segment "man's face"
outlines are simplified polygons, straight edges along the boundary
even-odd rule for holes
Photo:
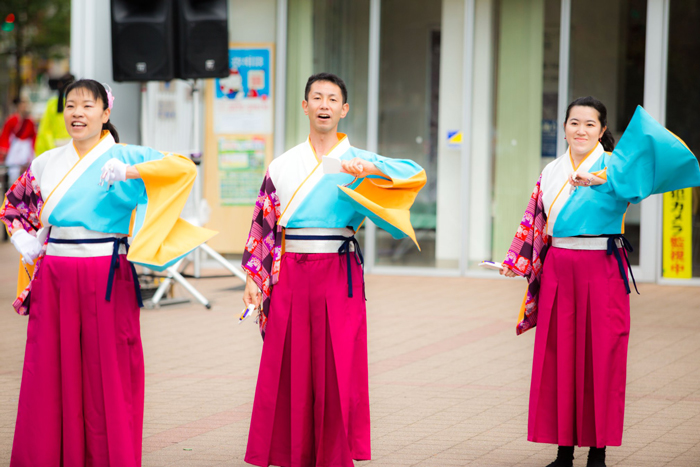
[[[342,92],[339,86],[333,83],[326,81],[316,81],[311,86],[308,97],[308,101],[303,101],[302,105],[304,112],[309,118],[312,130],[319,133],[328,133],[336,131],[340,119],[345,117],[349,109],[348,103],[343,104]]]

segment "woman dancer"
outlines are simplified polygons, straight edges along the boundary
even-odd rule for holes
[[[623,236],[624,216],[629,203],[636,203],[653,194],[700,185],[698,161],[681,140],[657,123],[639,106],[615,150],[614,140],[607,127],[605,106],[592,96],[574,100],[567,109],[564,127],[569,150],[545,167],[536,185],[521,224],[506,257],[501,274],[511,277],[518,275],[528,277],[529,286],[517,329],[518,335],[537,324],[529,408],[528,441],[559,444],[557,459],[547,467],[572,467],[574,445],[589,446],[588,467],[605,467],[605,447],[621,445],[623,426],[628,339],[630,326],[629,299],[630,288],[625,269],[631,270],[626,252],[633,249]]]
[[[25,356],[11,466],[97,466],[140,467],[144,400],[144,366],[139,324],[140,296],[134,262],[156,269],[165,268],[214,234],[178,219],[196,175],[194,164],[187,158],[142,147],[117,144],[119,137],[109,121],[114,96],[101,84],[92,80],[79,80],[66,88],[65,124],[73,142],[40,155],[7,193],[0,215],[22,257],[18,295],[13,307],[21,314],[29,314]],[[131,249],[127,239],[130,233],[134,238]]]

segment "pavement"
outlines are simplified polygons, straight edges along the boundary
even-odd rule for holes
[[[515,336],[515,320],[524,290],[523,280],[422,277],[367,275],[369,361],[373,460],[356,466],[545,466],[555,458],[556,446],[526,442],[528,398],[534,331]],[[141,321],[146,367],[146,393],[143,450],[143,467],[174,467],[245,466],[243,461],[262,342],[253,322],[236,323],[242,307],[242,283],[232,277],[194,280],[194,285],[214,303],[211,311],[193,302],[143,311]],[[608,448],[608,466],[633,467],[659,466],[700,467],[700,288],[640,284],[641,296],[632,295],[632,324],[629,353],[625,428],[622,446]],[[0,465],[9,465],[26,337],[26,317],[16,315],[10,306],[15,290],[17,256],[9,242],[0,242],[0,357]],[[576,450],[575,466],[584,467],[587,449]],[[223,270],[205,270],[206,274],[221,274]],[[186,297],[186,291],[177,288],[176,295]]]

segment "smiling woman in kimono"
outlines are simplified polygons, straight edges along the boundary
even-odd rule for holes
[[[94,80],[80,80],[67,87],[64,118],[72,143],[40,155],[7,193],[0,215],[22,257],[15,310],[29,316],[25,357],[11,466],[102,466],[125,467],[140,466],[144,399],[144,367],[139,320],[140,293],[133,262],[160,271],[215,234],[178,219],[197,173],[191,161],[183,156],[161,153],[149,148],[117,144],[119,135],[109,121],[114,96]],[[126,238],[131,234],[134,238],[131,247]]]
[[[337,132],[338,121],[349,112],[345,83],[335,75],[323,73],[308,78],[303,109],[310,121],[310,138],[273,161],[268,168],[255,208],[253,222],[242,262],[248,276],[244,299],[246,305],[263,305],[258,320],[264,340],[245,461],[258,466],[310,467],[315,466],[353,467],[353,460],[371,459],[369,409],[366,311],[361,251],[354,235],[366,217],[398,238],[415,236],[410,223],[409,209],[426,179],[424,170],[413,161],[386,158],[351,146],[347,136]],[[322,155],[332,159],[322,163]]]
[[[533,192],[521,224],[506,257],[501,273],[510,277],[517,275],[528,277],[528,290],[522,306],[517,330],[519,334],[537,325],[529,406],[528,441],[559,444],[557,459],[549,467],[572,467],[574,445],[590,446],[587,467],[605,467],[605,446],[620,446],[623,430],[627,353],[630,324],[628,268],[631,274],[627,252],[633,250],[624,236],[624,217],[629,204],[639,202],[650,195],[700,185],[700,170],[697,159],[682,141],[659,124],[639,106],[617,146],[607,127],[605,106],[595,98],[585,97],[573,101],[567,109],[564,127],[569,150],[545,167]]]

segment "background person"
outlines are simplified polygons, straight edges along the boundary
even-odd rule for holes
[[[31,103],[27,96],[14,98],[13,103],[16,108],[16,112],[8,117],[0,135],[0,161],[4,160],[4,164],[8,166],[8,180],[9,184],[13,183],[34,159],[34,147],[36,135],[35,125],[33,121],[30,117],[31,111]]]
[[[35,148],[37,156],[49,150],[67,144],[71,138],[66,128],[63,116],[65,96],[65,90],[70,83],[75,79],[72,74],[67,73],[54,82],[50,79],[50,84],[58,91],[58,95],[52,97],[47,101],[45,111],[40,120]]]
[[[117,144],[119,135],[109,121],[114,97],[97,81],[80,79],[66,88],[65,124],[73,142],[40,155],[7,193],[0,215],[27,267],[20,267],[19,294],[13,305],[20,314],[29,314],[27,340],[11,462],[11,467],[40,466],[93,466],[140,467],[144,401],[144,365],[139,322],[140,296],[134,262],[161,271],[215,234],[178,219],[197,173],[194,164],[187,158],[142,147]],[[127,238],[131,234],[134,238],[130,249]]]
[[[630,288],[625,269],[630,269],[627,253],[632,248],[622,234],[624,216],[629,203],[636,203],[653,194],[700,185],[700,169],[696,158],[683,142],[655,121],[639,106],[614,152],[614,140],[607,127],[605,106],[592,96],[574,100],[568,107],[564,124],[566,140],[569,146],[567,152],[545,167],[536,185],[521,224],[506,257],[501,274],[511,277],[519,275],[528,277],[529,286],[516,332],[521,333],[537,325],[529,406],[528,441],[559,444],[557,458],[548,467],[572,467],[574,446],[590,446],[587,467],[605,467],[605,447],[621,445],[623,428],[628,340],[630,327],[629,298]]]

